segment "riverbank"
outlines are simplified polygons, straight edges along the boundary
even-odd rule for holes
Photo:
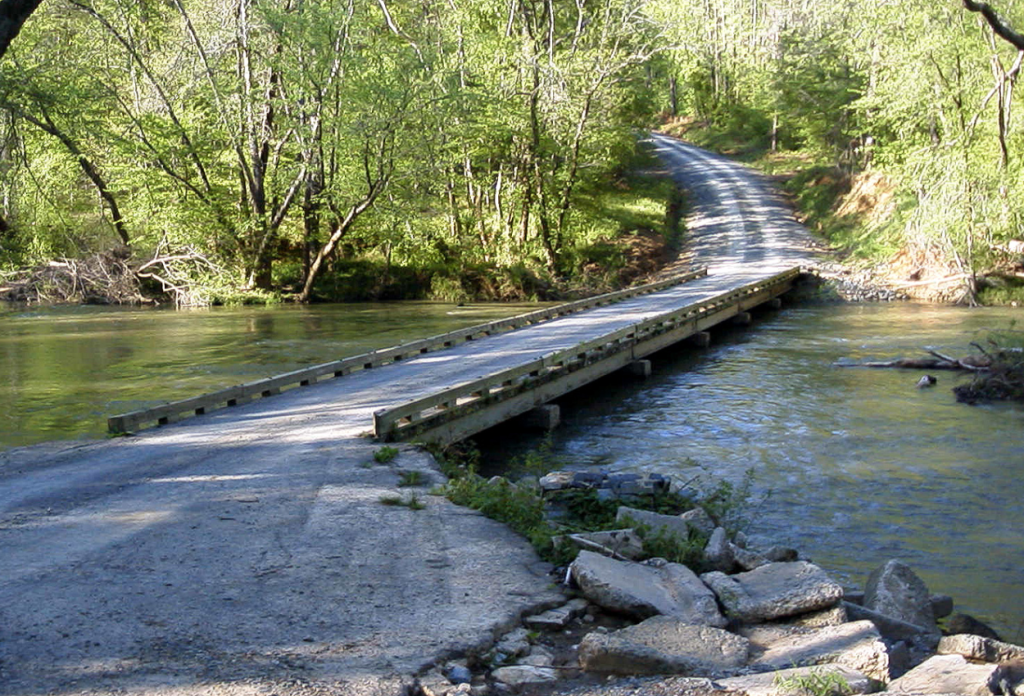
[[[568,600],[563,606],[530,617],[481,651],[433,667],[419,677],[420,692],[428,696],[516,694],[693,694],[730,693],[780,696],[805,689],[816,695],[914,691],[921,693],[986,694],[988,683],[1016,687],[1024,677],[1001,663],[1024,658],[1024,648],[1003,642],[995,632],[971,616],[956,613],[952,597],[931,594],[923,581],[905,564],[891,559],[872,572],[861,589],[840,586],[824,569],[802,558],[798,551],[761,539],[754,541],[733,527],[736,510],[716,491],[701,493],[661,475],[554,472],[539,479],[529,475],[514,483],[500,476],[473,484],[478,498],[511,501],[495,510],[540,506],[548,524],[566,530],[553,541],[567,563],[554,571]],[[461,472],[462,479],[475,477],[471,471]]]
[[[850,299],[882,300],[907,299],[948,304],[970,304],[1018,306],[1024,302],[1024,248],[1018,240],[995,244],[986,239],[962,249],[962,229],[930,234],[918,229],[912,215],[916,192],[906,190],[906,185],[880,165],[872,163],[870,149],[854,141],[858,149],[837,161],[811,149],[773,150],[765,137],[716,127],[692,118],[676,118],[663,124],[664,132],[741,161],[771,178],[792,204],[798,220],[814,233],[829,257],[825,270],[826,278],[841,279],[841,287],[853,286]]]

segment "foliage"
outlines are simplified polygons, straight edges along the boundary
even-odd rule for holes
[[[689,535],[685,538],[678,534],[662,528],[652,531],[648,525],[638,525],[636,528],[638,535],[642,537],[645,556],[663,558],[671,562],[683,564],[698,573],[709,569],[705,567],[704,550],[709,538],[691,527]]]
[[[397,448],[389,446],[382,446],[374,452],[373,457],[376,462],[382,464],[389,463],[395,459],[400,452]]]
[[[776,675],[775,685],[781,690],[801,696],[848,696],[854,692],[847,680],[840,674],[834,671],[826,669],[813,669],[806,673],[789,676]]]
[[[426,505],[414,494],[404,498],[401,496],[396,495],[380,496],[379,501],[382,505],[394,507],[406,507],[414,511],[425,509]]]
[[[417,470],[411,470],[409,471],[404,471],[400,473],[399,487],[415,487],[423,485],[426,482],[422,472]]]
[[[508,287],[543,275],[572,276],[576,249],[600,237],[600,212],[582,207],[636,148],[634,128],[650,123],[655,101],[643,77],[645,62],[664,49],[658,29],[646,12],[650,0],[607,0],[570,6],[534,2],[511,14],[502,0],[455,4],[435,0],[356,3],[340,0],[317,3],[177,0],[162,4],[99,0],[44,5],[0,65],[0,170],[4,172],[0,233],[1,261],[14,265],[108,247],[118,239],[144,258],[162,243],[170,250],[199,248],[236,286],[279,292],[287,287],[301,300],[333,295],[331,277],[360,262],[383,268],[371,296],[406,295],[407,281],[391,282],[394,268],[430,269],[414,291],[453,302],[477,296],[479,288],[463,282],[467,268],[511,269],[494,275],[495,294],[532,293]],[[211,279],[197,275],[187,282],[201,286]]]

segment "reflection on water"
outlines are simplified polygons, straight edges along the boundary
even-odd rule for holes
[[[971,310],[915,305],[797,307],[762,317],[751,330],[716,336],[716,345],[702,353],[686,350],[655,356],[654,376],[640,385],[625,379],[584,390],[563,401],[564,424],[553,436],[554,453],[570,468],[600,466],[612,469],[670,471],[685,479],[706,472],[738,482],[752,469],[757,500],[767,496],[755,513],[751,531],[797,548],[833,572],[847,585],[862,586],[869,571],[891,557],[901,558],[918,571],[934,591],[953,595],[960,608],[994,622],[1007,638],[1024,639],[1024,507],[1021,496],[1024,467],[1024,408],[1006,405],[972,407],[956,403],[950,391],[957,378],[942,372],[934,389],[916,389],[920,372],[837,367],[837,361],[921,356],[921,346],[935,346],[955,355],[969,352],[968,343],[988,328],[1006,328],[1020,310]],[[506,444],[480,440],[485,456],[495,458],[511,453]]]
[[[75,307],[29,308],[0,305],[0,423],[0,449],[50,440],[104,436],[108,416],[195,395],[244,382],[532,310],[536,305],[473,305],[460,308],[450,304],[408,302],[343,305],[223,308],[183,311],[124,308]]]

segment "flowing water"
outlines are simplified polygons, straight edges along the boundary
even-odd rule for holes
[[[919,305],[804,306],[762,315],[749,330],[717,334],[710,350],[675,349],[654,357],[654,376],[641,383],[622,378],[587,388],[562,401],[563,425],[551,435],[553,463],[563,468],[669,472],[682,480],[723,478],[739,485],[750,470],[753,484],[750,532],[796,548],[835,574],[847,586],[862,587],[870,570],[891,558],[903,559],[925,579],[932,591],[953,595],[959,609],[993,622],[1006,638],[1022,640],[1024,631],[1024,407],[1008,405],[970,406],[956,403],[950,390],[959,378],[942,372],[934,389],[917,389],[920,372],[837,366],[841,362],[924,356],[921,346],[934,346],[959,356],[970,353],[969,343],[990,328],[1007,328],[1021,310],[975,310]],[[514,455],[541,442],[520,437],[518,448],[480,438],[485,459]]]
[[[680,348],[655,356],[655,373],[649,380],[610,379],[562,400],[564,425],[553,434],[554,454],[566,468],[665,471],[685,480],[697,475],[741,482],[749,470],[753,477],[752,533],[798,548],[851,586],[861,586],[870,569],[893,556],[908,562],[935,591],[953,595],[961,609],[992,622],[1008,639],[1024,639],[1024,408],[1008,405],[970,407],[956,403],[950,391],[957,378],[942,372],[934,389],[914,388],[921,373],[836,366],[840,362],[915,356],[928,344],[962,355],[986,328],[1007,328],[1021,310],[976,310],[903,304],[802,306],[760,316],[749,330],[716,333],[710,350]],[[0,448],[75,437],[103,437],[106,416],[530,310],[531,306],[455,306],[421,302],[300,307],[242,308],[187,311],[93,308],[0,308]],[[493,433],[478,440],[489,459],[499,462],[540,442],[507,428],[499,441]]]
[[[129,308],[72,307],[32,308],[0,305],[0,402],[6,405],[0,414],[0,449],[52,440],[105,436],[107,417],[293,370],[525,312],[538,306],[522,304],[456,306],[442,303],[408,302],[335,305],[222,308],[182,311]]]

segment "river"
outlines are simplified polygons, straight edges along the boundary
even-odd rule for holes
[[[802,305],[760,315],[751,329],[717,332],[710,350],[680,348],[655,356],[655,373],[649,380],[610,379],[562,400],[564,424],[551,438],[552,456],[561,468],[664,471],[686,480],[695,476],[741,482],[749,471],[753,481],[750,532],[798,548],[850,586],[862,586],[869,571],[891,557],[907,561],[936,592],[952,594],[961,609],[989,621],[1009,639],[1024,639],[1024,514],[1020,481],[1024,468],[1024,408],[1014,405],[968,406],[956,403],[949,389],[958,378],[941,372],[936,388],[916,389],[919,373],[837,366],[842,362],[918,355],[929,344],[959,355],[988,328],[1008,328],[1020,309],[969,309],[896,303],[891,305]],[[522,312],[535,305],[475,305],[463,307],[426,302],[300,307],[217,308],[188,311],[98,308],[0,308],[0,396],[7,405],[0,417],[0,449],[50,440],[104,436],[106,416]],[[507,428],[499,438],[484,436],[478,440],[493,469],[542,440]]]
[[[107,417],[293,370],[537,309],[535,304],[478,304],[463,306],[441,303],[403,302],[300,306],[292,305],[182,310],[69,306],[30,308],[0,304],[0,399],[6,406],[0,414],[0,449],[60,439],[104,437]]]
[[[642,384],[625,377],[592,386],[561,402],[564,423],[551,438],[552,465],[561,468],[665,472],[686,480],[699,476],[707,486],[720,477],[739,485],[751,471],[750,532],[792,546],[835,573],[845,585],[863,588],[868,572],[890,558],[901,558],[921,575],[933,591],[953,595],[959,609],[991,622],[1007,639],[1024,639],[1024,408],[1014,405],[969,406],[956,403],[950,389],[960,378],[937,372],[938,385],[929,389],[915,388],[920,372],[837,366],[843,362],[923,356],[921,346],[934,346],[962,356],[988,328],[1008,328],[1020,309],[967,309],[916,304],[800,306],[762,315],[750,329],[718,333],[710,350],[674,349],[654,357],[654,375]],[[514,449],[481,437],[484,460],[513,457],[541,443],[540,437],[527,437]]]

